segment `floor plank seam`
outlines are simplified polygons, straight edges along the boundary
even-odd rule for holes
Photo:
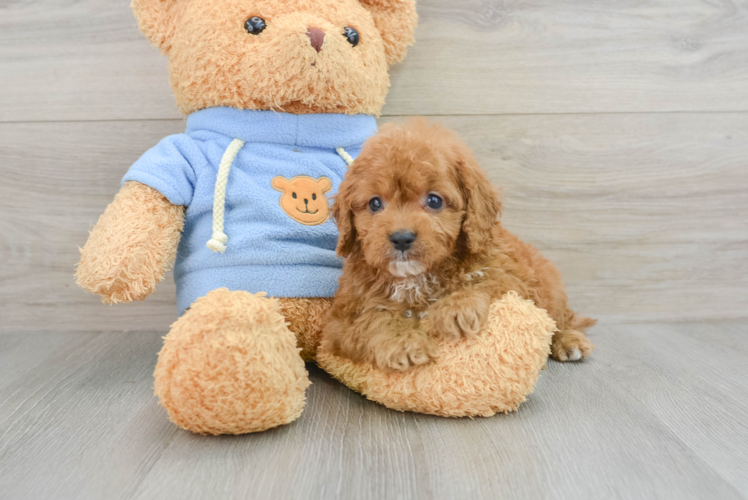
[[[390,118],[405,118],[415,116],[421,116],[438,118],[443,117],[477,118],[482,117],[532,117],[555,116],[595,116],[618,115],[718,115],[730,114],[735,115],[748,114],[748,110],[736,110],[684,110],[642,111],[606,111],[584,112],[539,112],[517,113],[436,113],[410,114],[382,114],[379,118],[383,119]],[[185,121],[186,118],[172,117],[174,118],[124,118],[102,119],[84,119],[62,120],[55,119],[45,120],[18,120],[0,121],[0,125],[42,124],[87,123],[145,122],[160,122]]]

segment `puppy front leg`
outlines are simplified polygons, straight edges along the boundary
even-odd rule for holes
[[[427,363],[436,357],[436,347],[433,340],[424,330],[420,329],[416,318],[405,316],[402,311],[380,310],[366,311],[353,321],[337,339],[335,347],[339,353],[356,361],[369,361],[382,370],[391,371],[403,371],[413,366]]]
[[[457,342],[464,336],[473,336],[479,333],[487,321],[490,305],[490,293],[487,285],[483,283],[473,285],[467,283],[440,299],[429,307],[428,315],[432,333],[453,342]]]

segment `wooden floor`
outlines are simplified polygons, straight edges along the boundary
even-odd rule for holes
[[[601,325],[593,335],[598,349],[590,360],[576,364],[550,363],[529,401],[516,413],[476,419],[448,419],[391,411],[362,398],[310,365],[312,380],[306,410],[296,423],[264,433],[237,437],[203,437],[183,431],[170,424],[152,393],[152,373],[162,332],[94,333],[29,333],[0,335],[0,499],[193,499],[216,498],[259,499],[474,499],[519,498],[748,499],[748,328],[745,323],[691,324]]]
[[[503,194],[505,226],[549,256],[563,272],[573,307],[602,321],[591,332],[597,348],[591,360],[575,365],[550,364],[531,399],[515,414],[475,420],[450,420],[389,411],[361,398],[314,367],[305,415],[293,425],[256,435],[217,438],[191,435],[171,425],[150,391],[156,354],[177,310],[170,276],[146,302],[108,307],[76,287],[71,275],[88,230],[117,192],[122,175],[139,156],[166,135],[185,130],[169,87],[166,61],[138,31],[126,0],[0,0],[0,500],[156,498],[354,498],[359,499],[472,498],[697,498],[748,498],[748,2],[744,0],[418,0],[420,25],[406,62],[392,68],[392,87],[380,123],[423,114],[459,131]]]

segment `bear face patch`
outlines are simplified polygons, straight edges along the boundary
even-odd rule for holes
[[[282,193],[279,204],[289,217],[298,222],[305,225],[320,225],[327,221],[330,213],[328,200],[325,195],[332,187],[332,181],[326,177],[315,179],[308,176],[302,175],[287,179],[281,176],[277,176],[272,179],[272,188]]]

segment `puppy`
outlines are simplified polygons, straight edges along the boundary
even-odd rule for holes
[[[497,220],[502,206],[486,175],[464,143],[453,132],[422,119],[413,119],[404,126],[386,125],[365,146],[341,184],[331,212],[340,229],[337,252],[346,259],[329,321],[324,330],[322,340],[332,352],[357,361],[371,361],[383,370],[399,371],[428,362],[436,356],[435,336],[457,342],[461,337],[477,335],[487,321],[490,303],[512,289],[548,312],[558,326],[552,342],[552,356],[559,361],[576,361],[588,356],[594,348],[583,332],[596,321],[578,316],[567,306],[567,298],[559,271],[533,247],[506,231]]]

